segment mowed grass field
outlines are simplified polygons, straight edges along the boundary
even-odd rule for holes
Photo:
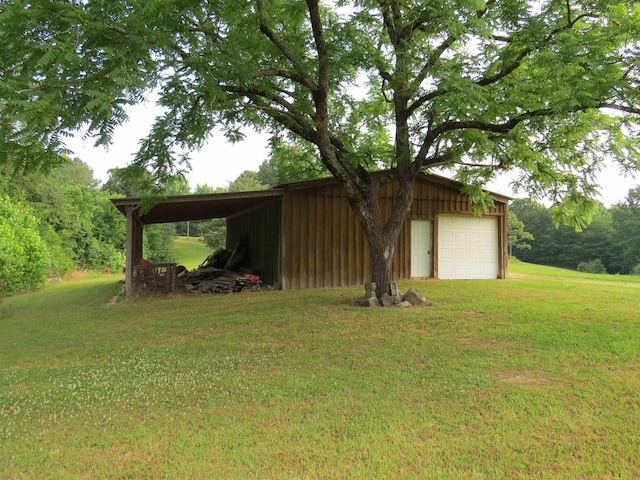
[[[400,282],[401,289],[416,287],[428,297],[430,306],[413,309],[358,308],[351,304],[362,288],[264,292],[218,296],[178,296],[111,303],[120,290],[119,277],[101,277],[50,285],[42,291],[4,300],[0,305],[0,479],[98,479],[453,478],[560,478],[573,479],[640,478],[640,283],[637,278],[587,275],[512,262],[508,281],[432,281]]]
[[[189,270],[196,268],[203,263],[206,258],[213,253],[213,250],[206,246],[200,237],[195,237],[177,236],[174,240],[170,253],[174,262],[183,265]]]

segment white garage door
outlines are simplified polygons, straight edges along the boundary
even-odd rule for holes
[[[494,279],[498,277],[498,222],[496,217],[457,216],[443,215],[438,217],[438,278],[443,279]]]

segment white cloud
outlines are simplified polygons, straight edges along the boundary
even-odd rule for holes
[[[259,166],[268,157],[268,136],[247,129],[245,141],[233,144],[227,142],[221,132],[214,132],[213,136],[201,150],[192,153],[191,171],[185,176],[193,190],[198,184],[206,184],[213,187],[227,186],[228,182],[233,181],[245,170],[257,170]],[[89,165],[93,170],[95,178],[104,183],[108,178],[108,169],[126,167],[133,159],[135,153],[138,149],[140,140],[146,136],[156,116],[160,112],[159,108],[148,102],[131,108],[129,115],[130,121],[117,128],[114,134],[112,145],[107,149],[103,147],[94,147],[91,139],[83,140],[78,137],[67,142],[67,147],[74,152],[74,155]]]

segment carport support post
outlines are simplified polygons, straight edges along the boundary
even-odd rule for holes
[[[126,259],[125,282],[125,295],[128,296],[133,293],[133,268],[141,263],[143,250],[143,225],[137,216],[133,205],[126,205],[127,228],[126,235]]]

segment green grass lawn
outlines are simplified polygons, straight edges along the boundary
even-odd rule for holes
[[[219,296],[179,296],[110,303],[121,288],[116,276],[53,284],[39,292],[5,299],[0,307],[0,478],[68,479],[307,478],[592,478],[640,478],[640,315],[638,311],[640,283],[603,275],[594,277],[512,262],[508,281],[430,281],[400,282],[401,288],[416,287],[428,297],[430,306],[417,309],[357,308],[350,304],[361,288],[265,292]]]
[[[195,237],[177,236],[174,241],[170,252],[173,260],[179,264],[183,265],[190,270],[195,268],[204,262],[203,261],[214,251],[202,242],[201,237]]]

